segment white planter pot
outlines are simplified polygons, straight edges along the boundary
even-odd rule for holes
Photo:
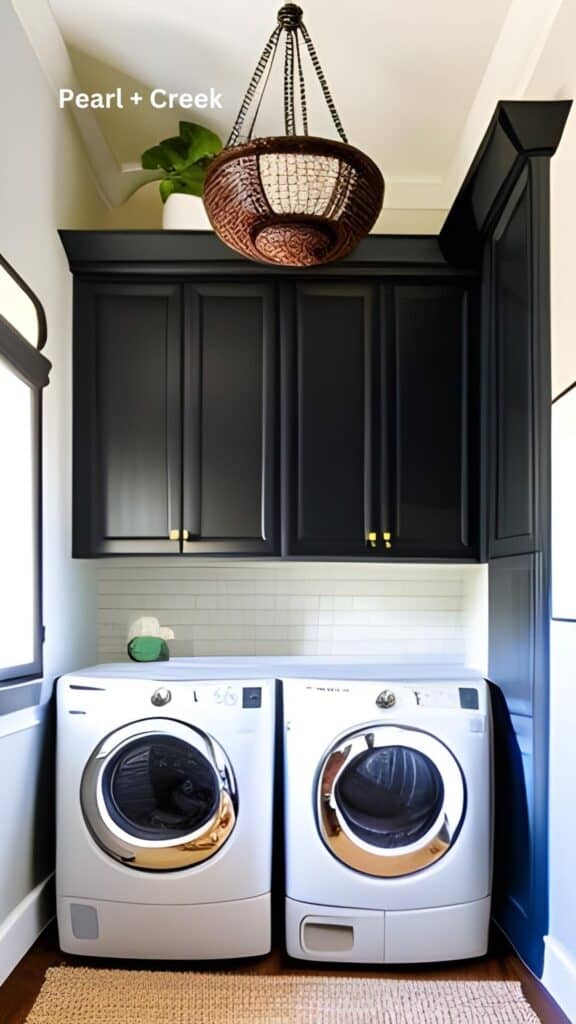
[[[211,226],[204,208],[202,198],[182,193],[172,193],[164,204],[162,222],[163,229],[170,230],[212,230]]]

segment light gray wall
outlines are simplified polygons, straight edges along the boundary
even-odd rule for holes
[[[70,560],[71,348],[71,280],[56,230],[62,226],[96,226],[104,209],[96,193],[78,141],[67,114],[61,112],[9,1],[0,2],[0,132],[3,154],[0,164],[0,245],[2,254],[29,283],[45,307],[49,327],[46,354],[53,364],[51,383],[44,396],[44,570],[46,642],[43,700],[47,701],[56,674],[95,659],[96,605],[92,566]],[[38,699],[37,683],[0,692],[0,981],[41,927],[48,911],[37,889],[52,870],[52,839],[53,811],[50,745],[52,732],[49,708],[14,710]]]

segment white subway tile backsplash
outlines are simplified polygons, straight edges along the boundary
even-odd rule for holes
[[[156,615],[162,624],[173,627],[177,638],[169,645],[174,656],[247,655],[375,655],[385,660],[422,660],[428,654],[438,655],[453,663],[463,662],[470,642],[468,605],[472,576],[483,571],[480,566],[402,565],[224,560],[185,562],[137,559],[98,563],[99,617],[99,654],[102,661],[125,659],[128,624],[141,615]]]

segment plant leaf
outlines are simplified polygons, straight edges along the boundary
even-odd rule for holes
[[[161,144],[148,149],[141,155],[141,165],[143,169],[151,170],[160,169],[169,171],[172,167],[172,163],[168,154]]]
[[[189,164],[193,164],[205,158],[210,158],[219,153],[222,148],[222,143],[219,137],[215,133],[200,125],[190,122],[180,121],[179,126],[180,136],[187,146],[187,156]]]
[[[186,167],[189,162],[186,143],[178,136],[162,140],[160,147],[170,160],[171,164],[171,169],[178,171]]]
[[[178,173],[177,177],[184,190],[193,195],[202,195],[206,173],[205,169],[195,164],[184,169]]]
[[[172,186],[171,191],[181,193],[199,196],[203,195],[204,177],[204,172],[197,168],[191,167],[180,173],[169,178]]]
[[[159,187],[161,197],[164,204],[166,201],[173,192],[177,190],[175,186],[175,179],[167,177],[161,181]]]
[[[155,169],[160,168],[168,172],[176,170],[186,166],[188,162],[187,153],[187,144],[178,136],[162,140],[158,145],[147,150],[142,154],[141,161],[144,169]]]

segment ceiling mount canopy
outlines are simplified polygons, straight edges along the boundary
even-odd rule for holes
[[[277,23],[261,54],[224,150],[209,166],[204,191],[204,203],[213,228],[227,245],[254,260],[288,266],[309,266],[326,263],[347,255],[372,227],[381,209],[385,183],[374,161],[349,144],[311,38],[304,23],[302,9],[295,4],[286,4],[279,10]],[[284,43],[284,136],[252,138],[270,73],[282,39]],[[308,54],[340,141],[309,135],[303,56]]]

